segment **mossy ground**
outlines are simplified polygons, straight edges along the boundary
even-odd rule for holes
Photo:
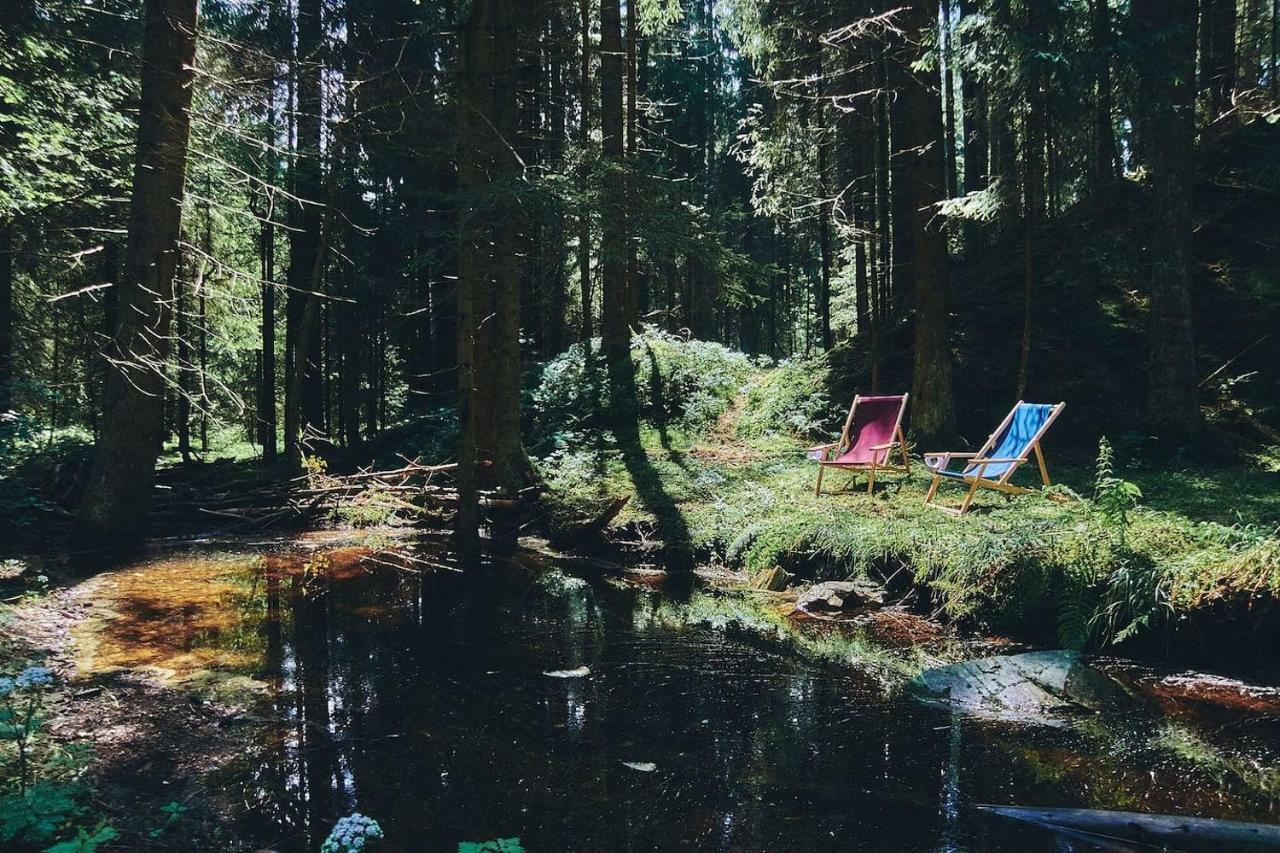
[[[1266,460],[1224,467],[1175,464],[1164,458],[1121,459],[1117,475],[1138,485],[1144,496],[1119,531],[1095,507],[1093,458],[1083,448],[1059,448],[1051,434],[1044,447],[1055,488],[1011,499],[994,492],[980,492],[969,515],[957,518],[923,504],[930,477],[915,447],[911,475],[882,475],[872,496],[865,494],[865,479],[836,472],[826,478],[823,495],[815,495],[816,467],[804,457],[805,440],[795,435],[803,423],[839,421],[843,404],[827,404],[818,383],[805,381],[803,371],[785,366],[749,370],[736,390],[722,395],[717,418],[709,419],[706,401],[700,401],[700,418],[646,418],[639,431],[642,459],[618,447],[607,431],[587,431],[545,459],[540,470],[557,499],[585,511],[619,495],[636,495],[616,523],[641,535],[664,538],[679,530],[697,557],[751,573],[777,564],[803,577],[830,579],[869,574],[947,618],[1051,642],[1069,635],[1073,644],[1102,645],[1116,638],[1160,635],[1159,629],[1225,604],[1267,617],[1280,595],[1280,476]],[[956,505],[961,489],[944,482],[939,500]],[[1039,485],[1033,466],[1016,474],[1016,482]]]

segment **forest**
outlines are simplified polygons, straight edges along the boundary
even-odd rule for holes
[[[0,848],[23,850],[201,849],[530,851],[615,849],[614,824],[640,849],[865,849],[1082,850],[1161,839],[1183,850],[1280,843],[1280,54],[1280,0],[4,0],[0,24]]]

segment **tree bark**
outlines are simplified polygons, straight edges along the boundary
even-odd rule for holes
[[[1236,79],[1236,42],[1237,0],[1200,0],[1200,89],[1208,94],[1208,118],[1211,123],[1231,109]]]
[[[602,348],[611,369],[626,363],[629,370],[629,345],[630,333],[627,315],[627,221],[625,179],[622,174],[624,155],[624,91],[623,82],[624,58],[619,0],[601,0],[600,10],[601,22],[600,100],[601,106],[602,153],[605,161],[604,213],[601,220],[602,320]]]
[[[914,285],[916,306],[912,395],[912,428],[925,437],[943,437],[955,432],[951,353],[948,311],[949,263],[945,232],[936,205],[944,198],[942,148],[939,140],[941,107],[938,95],[939,77],[937,70],[912,72],[904,66],[904,91],[906,148],[912,152],[910,175],[912,210],[912,240],[915,251]],[[918,46],[929,28],[936,24],[937,0],[914,0],[909,9],[907,32]]]
[[[322,116],[321,56],[322,30],[322,0],[299,0],[297,11],[297,54],[295,64],[297,84],[297,150],[294,162],[294,192],[298,198],[290,244],[288,320],[293,328],[293,343],[288,377],[293,390],[289,402],[298,409],[287,421],[293,421],[291,434],[286,435],[286,446],[292,461],[300,465],[307,435],[325,432],[323,384],[321,366],[323,355],[320,296],[323,286],[321,251],[322,207],[325,202],[321,158]]]
[[[117,362],[108,379],[104,423],[80,509],[80,521],[102,536],[137,535],[144,525],[163,428],[164,367],[168,354],[168,343],[190,127],[190,113],[197,35],[198,0],[148,0],[144,8],[145,22],[138,127],[124,275],[119,285],[120,321],[112,356]]]
[[[593,331],[593,302],[590,255],[590,213],[584,199],[578,217],[578,239],[577,256],[579,272],[581,304],[580,333],[584,347],[590,348]],[[580,50],[579,97],[580,120],[578,131],[579,146],[585,151],[590,141],[591,87],[590,68],[590,9],[589,0],[579,0],[581,46]],[[589,173],[584,163],[579,175],[581,181],[584,185]]]
[[[1112,27],[1109,0],[1090,0],[1090,25],[1096,64],[1095,85],[1093,147],[1090,174],[1095,194],[1099,193],[1102,187],[1119,177],[1119,164],[1112,115],[1112,84],[1111,80],[1112,40]]]
[[[0,413],[9,411],[12,406],[13,346],[13,225],[4,220],[0,225]]]
[[[520,361],[519,338],[520,230],[524,225],[513,185],[521,167],[510,143],[516,130],[515,51],[518,13],[513,0],[476,0],[463,33],[461,102],[459,108],[459,184],[469,211],[459,223],[458,351],[459,355],[459,509],[456,524],[459,548],[465,559],[478,556],[478,493],[482,480],[493,480],[502,492],[513,497],[522,486],[528,468],[520,436]],[[515,527],[494,528],[495,538],[514,539]]]
[[[1152,193],[1151,225],[1150,362],[1149,413],[1152,426],[1158,436],[1175,441],[1189,441],[1201,430],[1202,418],[1197,399],[1197,379],[1191,301],[1191,274],[1193,148],[1195,132],[1195,92],[1194,85],[1196,17],[1195,0],[1133,0],[1132,13],[1138,33],[1149,53],[1139,68],[1149,112],[1146,122]]]

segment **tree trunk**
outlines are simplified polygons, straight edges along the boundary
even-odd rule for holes
[[[322,209],[324,194],[321,158],[322,117],[321,71],[323,59],[320,54],[322,43],[322,0],[299,0],[297,11],[297,55],[295,66],[297,85],[297,151],[294,163],[294,191],[298,198],[290,242],[288,320],[293,329],[293,343],[288,380],[293,390],[289,402],[298,408],[292,419],[293,432],[286,436],[286,446],[292,461],[300,465],[307,435],[324,432],[324,405],[322,372],[323,340],[319,294],[323,288],[321,249]]]
[[[516,9],[513,0],[476,0],[463,33],[461,101],[459,111],[460,189],[470,211],[459,224],[458,350],[459,354],[459,484],[460,506],[456,522],[459,548],[466,559],[478,556],[478,493],[482,480],[492,479],[500,490],[512,498],[522,486],[528,468],[520,436],[519,265],[521,216],[513,185],[521,167],[510,143],[516,131],[515,77]],[[515,527],[495,528],[495,538],[515,538]]]
[[[944,149],[945,190],[948,198],[953,198],[959,195],[957,143],[957,123],[954,92],[954,69],[956,52],[954,48],[954,31],[952,19],[953,0],[941,0],[942,19],[940,29],[941,58],[943,63]]]
[[[887,64],[887,79],[896,97],[892,97],[888,110],[891,151],[889,159],[890,193],[890,211],[892,226],[890,291],[882,308],[889,314],[912,298],[915,273],[912,262],[917,258],[914,243],[915,200],[911,175],[917,152],[911,150],[908,113],[909,98],[905,96],[905,91],[915,87],[908,67],[898,60]],[[893,51],[900,53],[909,50],[899,37],[894,39]],[[937,133],[929,137],[929,145],[941,145]],[[941,129],[941,107],[932,121]],[[939,152],[936,158],[941,179],[942,160]]]
[[[1090,0],[1091,35],[1097,64],[1095,82],[1093,150],[1090,160],[1090,174],[1095,194],[1099,193],[1102,187],[1119,177],[1119,164],[1112,115],[1111,49],[1112,28],[1109,0]]]
[[[12,406],[13,353],[13,225],[5,221],[0,223],[0,413],[9,411]]]
[[[179,455],[184,463],[190,462],[191,450],[190,421],[191,378],[193,370],[192,348],[190,340],[189,319],[191,309],[188,298],[195,259],[188,253],[179,264],[185,274],[176,277],[174,285],[176,293],[176,324],[177,350],[176,365],[177,389],[176,412]]]
[[[581,303],[581,337],[584,347],[590,348],[593,331],[593,303],[590,256],[590,213],[585,199],[578,214],[578,239],[577,256],[579,272]],[[584,152],[590,141],[591,87],[590,68],[590,11],[589,0],[579,0],[581,48],[580,53],[579,100],[580,118],[578,140]],[[589,174],[585,163],[579,176],[584,185]]]
[[[966,193],[978,192],[986,188],[989,180],[987,117],[988,97],[986,83],[978,78],[976,70],[970,69],[964,73],[961,86],[964,133],[964,189]],[[975,257],[983,238],[982,227],[978,222],[967,220],[964,225],[964,251],[969,258]],[[975,0],[961,0],[961,21],[972,15]]]
[[[601,254],[602,286],[602,348],[611,368],[629,367],[629,330],[627,314],[627,218],[624,179],[620,174],[624,156],[623,71],[624,59],[619,0],[600,0],[601,26],[600,98],[601,108],[602,153],[606,162]]]
[[[1138,67],[1149,112],[1146,122],[1152,193],[1151,245],[1152,275],[1150,302],[1150,366],[1149,417],[1157,435],[1173,441],[1189,441],[1199,432],[1202,420],[1197,400],[1197,380],[1191,302],[1191,271],[1193,150],[1195,131],[1195,95],[1194,84],[1196,13],[1194,0],[1133,0],[1132,12],[1139,37],[1144,39],[1150,57]]]
[[[904,65],[905,148],[912,152],[910,176],[912,219],[912,240],[915,251],[914,289],[916,306],[912,395],[912,428],[925,437],[944,437],[956,431],[951,374],[952,361],[948,312],[949,266],[945,232],[936,208],[944,193],[942,153],[939,139],[941,107],[938,96],[939,76],[937,70],[913,72]],[[920,44],[929,28],[935,25],[937,8],[936,0],[913,0],[906,29],[915,44]],[[917,58],[908,53],[904,58],[909,61]]]
[[[1237,0],[1200,0],[1200,89],[1208,94],[1208,117],[1211,122],[1231,110],[1236,78],[1236,44]]]
[[[831,349],[833,343],[830,312],[832,267],[831,200],[832,196],[827,147],[822,119],[826,112],[819,105],[819,139],[817,155],[818,159],[819,198],[818,236],[820,259],[819,291],[817,297],[817,311],[821,344],[824,351]]]
[[[145,7],[142,79],[125,271],[119,286],[120,322],[113,357],[118,361],[108,380],[103,431],[95,449],[95,458],[80,508],[81,522],[101,535],[135,535],[143,529],[163,427],[162,406],[175,273],[190,125],[190,108],[194,76],[198,0],[148,0]]]
[[[625,207],[628,225],[626,256],[626,294],[624,318],[630,336],[630,328],[638,322],[640,311],[640,292],[638,260],[638,241],[633,227],[635,200],[634,172],[638,153],[638,114],[637,110],[638,90],[637,50],[639,38],[636,0],[627,0],[626,63],[627,76],[626,87],[626,157],[629,167],[625,189],[626,197]]]

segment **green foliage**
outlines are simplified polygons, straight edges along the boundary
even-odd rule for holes
[[[90,831],[84,828],[78,828],[76,837],[53,845],[47,849],[44,853],[93,853],[101,846],[115,840],[119,835],[117,831],[103,821]]]
[[[749,358],[720,344],[687,339],[650,327],[632,339],[631,356],[635,372],[637,401],[641,418],[656,425],[696,427],[708,425],[724,413],[753,369]],[[531,412],[528,447],[537,454],[578,443],[582,433],[606,426],[610,403],[606,371],[596,356],[588,363],[584,346],[576,343],[563,354],[538,368],[528,395],[526,410]],[[592,343],[592,353],[599,353],[599,340]]]
[[[78,799],[83,792],[79,787],[55,782],[39,782],[22,791],[17,791],[0,796],[0,844],[15,844],[42,845],[52,842],[84,813]]]
[[[518,837],[511,837],[479,842],[459,842],[458,847],[458,853],[524,853],[524,849]]]
[[[1108,439],[1104,436],[1100,439],[1095,471],[1094,494],[1093,503],[1105,527],[1116,539],[1121,549],[1125,547],[1126,536],[1129,522],[1129,513],[1137,504],[1142,495],[1140,488],[1135,484],[1114,475],[1114,452]]]
[[[745,438],[758,438],[769,435],[811,437],[832,428],[836,415],[825,389],[826,371],[818,361],[781,362],[775,369],[762,372],[748,387],[742,414],[736,425],[736,435]]]

